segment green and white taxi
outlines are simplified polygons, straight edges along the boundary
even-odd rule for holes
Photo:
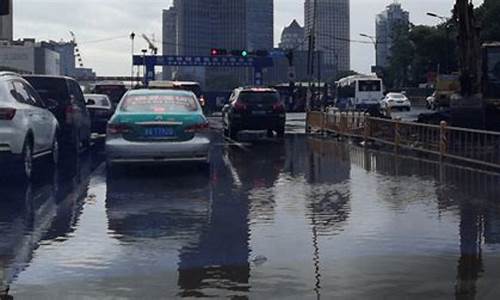
[[[190,91],[167,90],[144,90],[132,90],[124,95],[107,126],[106,151],[106,161],[109,167],[119,163],[154,163],[188,161],[201,163],[205,166],[209,165],[210,138],[208,132],[209,126],[195,95]]]

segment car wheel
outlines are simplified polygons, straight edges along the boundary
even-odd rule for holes
[[[276,130],[278,138],[283,138],[285,135],[285,127],[283,127],[285,126],[281,127]]]
[[[114,163],[107,159],[106,160],[106,173],[111,176],[116,175],[117,167]]]
[[[33,147],[31,142],[27,141],[24,146],[23,148],[22,159],[23,175],[25,179],[29,180],[32,178],[33,174]]]
[[[81,147],[80,134],[77,132],[74,137],[73,148],[73,153],[77,155],[79,155]]]
[[[83,143],[84,148],[88,150],[89,148],[90,150],[91,142],[91,136],[89,135],[85,140]]]
[[[53,165],[56,166],[59,164],[60,154],[59,141],[58,143],[57,133],[54,138],[53,144],[52,147],[52,157],[51,155]]]
[[[228,125],[228,135],[230,139],[235,140],[237,139],[238,133],[237,129],[233,126],[232,125]]]
[[[223,132],[224,136],[228,137],[229,135],[229,131],[228,127],[224,121],[223,126]]]

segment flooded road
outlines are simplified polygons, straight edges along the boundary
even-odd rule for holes
[[[344,143],[291,133],[283,140],[251,140],[242,144],[229,144],[214,132],[213,165],[210,172],[202,173],[194,166],[124,168],[119,176],[107,175],[102,159],[102,148],[96,147],[76,161],[74,166],[45,174],[33,185],[5,184],[1,185],[0,216],[0,289],[9,287],[13,299],[78,299],[97,298],[162,299],[192,297],[271,299],[283,298],[298,299],[338,298],[357,299],[419,299],[424,298],[497,299],[500,295],[500,175],[371,151]]]

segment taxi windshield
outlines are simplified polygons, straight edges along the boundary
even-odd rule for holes
[[[120,108],[120,111],[125,112],[133,112],[156,113],[181,112],[196,112],[199,108],[197,102],[194,97],[183,95],[130,95],[125,98]]]

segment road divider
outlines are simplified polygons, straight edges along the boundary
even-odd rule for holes
[[[455,127],[448,126],[447,122],[443,122],[439,125],[433,125],[410,122],[404,122],[399,119],[393,119],[375,118],[363,112],[308,112],[306,118],[306,133],[330,134],[362,140],[364,145],[379,144],[391,146],[397,153],[401,150],[409,150],[434,155],[441,159],[455,160],[500,169],[500,132],[489,131]]]

